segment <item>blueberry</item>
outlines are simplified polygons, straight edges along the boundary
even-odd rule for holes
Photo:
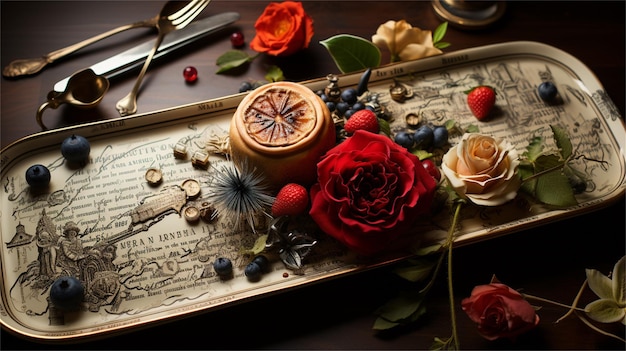
[[[447,144],[448,142],[448,136],[449,136],[447,128],[444,126],[436,126],[433,130],[433,146],[436,148],[440,148]]]
[[[360,102],[357,102],[353,104],[351,109],[355,111],[359,111],[360,110],[365,109],[365,104],[364,104]]]
[[[432,145],[434,137],[433,129],[426,125],[420,126],[420,128],[416,130],[413,136],[416,148],[421,150],[428,149]]]
[[[82,282],[76,278],[71,276],[61,276],[54,281],[50,289],[50,300],[55,307],[65,310],[75,310],[79,308],[84,296],[84,287]]]
[[[254,262],[250,262],[245,268],[244,272],[246,277],[251,281],[256,281],[260,280],[262,274],[262,270],[258,263]]]
[[[31,187],[35,188],[39,188],[47,186],[51,180],[51,176],[50,172],[48,168],[40,164],[36,164],[31,166],[27,169],[25,177],[27,182]]]
[[[405,131],[401,131],[395,134],[394,140],[396,143],[408,149],[410,149],[413,145],[413,134],[410,133]]]
[[[336,104],[336,109],[338,113],[342,116],[345,114],[348,109],[350,109],[350,105],[348,103],[341,101]]]
[[[544,82],[539,85],[538,89],[538,93],[541,99],[545,101],[550,101],[554,99],[557,95],[557,89],[555,85],[551,82]]]
[[[326,105],[330,112],[332,112],[336,109],[336,105],[335,103],[331,101],[327,101],[326,104]]]
[[[215,271],[219,276],[224,277],[231,275],[233,271],[233,266],[231,260],[227,258],[222,257],[218,257],[215,261],[214,260],[213,267]]]
[[[82,163],[86,161],[89,155],[90,151],[90,145],[87,139],[81,136],[77,135],[73,135],[63,140],[61,147],[61,152],[64,158],[68,160],[69,162]]]
[[[347,88],[342,91],[340,96],[343,101],[351,105],[352,105],[357,102],[358,95],[357,94],[357,90],[353,88]]]
[[[251,82],[245,81],[243,82],[242,82],[239,88],[239,92],[241,93],[249,91],[253,89]]]
[[[269,261],[266,256],[262,255],[257,255],[252,261],[252,262],[258,264],[262,271],[266,271],[269,267]]]
[[[345,110],[344,117],[348,119],[349,119],[356,111],[350,108],[346,112]]]

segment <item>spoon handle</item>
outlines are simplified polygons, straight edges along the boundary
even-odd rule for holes
[[[155,27],[158,18],[155,17],[150,19],[120,26],[103,33],[66,47],[51,52],[44,56],[49,63],[53,62],[78,50],[87,46],[114,35],[131,29],[143,27]]]
[[[34,74],[42,70],[47,65],[80,49],[104,39],[127,30],[142,27],[155,27],[159,17],[157,17],[121,26],[77,43],[51,52],[41,57],[26,59],[18,59],[11,62],[3,69],[2,74],[6,77],[15,77]]]

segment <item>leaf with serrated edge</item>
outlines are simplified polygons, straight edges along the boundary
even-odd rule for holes
[[[541,156],[543,149],[543,138],[539,136],[537,136],[532,138],[527,147],[525,152],[523,154],[529,161],[533,162],[540,156]]]
[[[576,205],[577,201],[574,196],[573,190],[570,185],[568,178],[559,171],[553,171],[548,173],[544,174],[537,178],[535,194],[537,199],[545,204],[562,207],[566,207]]]
[[[381,61],[381,54],[380,49],[371,42],[365,39],[356,36],[345,34],[341,34],[329,38],[320,42],[328,51],[339,69],[343,73],[348,73],[370,68],[375,68],[379,66]]]
[[[564,160],[568,159],[571,155],[573,149],[572,144],[565,130],[557,126],[551,125],[551,130],[552,128],[554,138],[561,155]]]

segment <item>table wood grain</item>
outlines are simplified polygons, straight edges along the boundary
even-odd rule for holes
[[[38,344],[2,330],[1,349],[428,349],[435,337],[447,337],[451,334],[445,275],[440,277],[427,302],[428,312],[424,320],[410,327],[383,333],[372,331],[375,310],[403,285],[386,267],[243,303],[230,307],[92,342],[66,345]],[[459,308],[460,299],[469,295],[473,286],[487,283],[494,274],[502,281],[527,293],[567,303],[571,302],[585,278],[585,268],[593,268],[608,273],[625,251],[625,202],[621,199],[598,211],[454,250],[454,285],[461,347],[467,349],[624,349],[624,344],[593,332],[573,316],[555,325],[564,310],[547,305],[540,310],[540,326],[513,342],[506,340],[490,342],[479,336],[473,324]],[[277,65],[283,69],[287,80],[298,81],[322,77],[339,71],[319,41],[337,34],[346,33],[369,38],[380,24],[390,19],[405,19],[415,26],[433,30],[440,22],[427,1],[304,1],[304,8],[315,20],[315,35],[309,48],[289,58],[261,57],[236,74],[216,75],[216,58],[231,48],[229,37],[235,29],[243,32],[247,42],[254,36],[254,22],[268,2],[213,0],[201,17],[226,11],[240,11],[241,19],[228,29],[204,39],[151,66],[140,91],[138,114],[236,93],[243,80],[262,80],[268,66]],[[450,27],[444,40],[452,43],[446,52],[485,45],[519,40],[538,41],[560,48],[578,58],[594,72],[623,116],[625,91],[625,2],[544,1],[540,2],[509,2],[503,19],[489,28],[470,31]],[[121,25],[153,16],[162,6],[162,1],[1,1],[1,62],[3,67],[14,59],[39,56]],[[56,81],[108,57],[154,37],[155,30],[136,29],[105,40],[51,65],[36,76],[1,80],[1,147],[40,130],[35,120],[37,110]],[[45,123],[54,128],[95,120],[117,118],[115,103],[132,88],[137,71],[112,80],[110,90],[97,108],[85,111],[67,105],[44,113]],[[185,84],[182,73],[189,64],[199,70],[199,79],[194,85]],[[613,332],[624,336],[624,326],[611,325]],[[384,52],[383,61],[388,62],[388,54]]]

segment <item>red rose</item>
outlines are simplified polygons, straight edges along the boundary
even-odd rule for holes
[[[426,171],[417,157],[385,136],[359,130],[351,137],[327,152],[317,166],[318,181],[311,189],[312,208],[309,213],[322,230],[360,254],[371,255],[383,249],[401,234],[407,232],[418,216],[429,211],[434,195],[436,183],[433,177]]]
[[[462,300],[462,308],[472,320],[478,324],[478,329],[481,335],[489,340],[494,340],[500,338],[513,338],[535,327],[539,322],[539,317],[536,313],[534,308],[525,300],[521,294],[506,285],[499,283],[490,283],[492,284],[476,286],[473,290],[470,297]]]
[[[303,48],[307,48],[314,34],[312,19],[305,12],[300,2],[286,1],[281,3],[270,3],[255,23],[256,35],[252,40],[250,44],[251,49],[263,53],[276,56],[285,56],[290,55]]]

